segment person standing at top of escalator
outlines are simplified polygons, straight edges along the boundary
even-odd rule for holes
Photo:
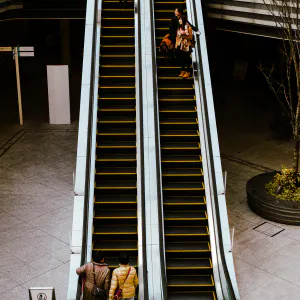
[[[124,0],[124,6],[123,4],[123,0],[119,0],[120,6],[122,8],[126,8],[127,6],[127,0]]]
[[[175,48],[177,52],[176,58],[178,62],[182,69],[181,68],[181,72],[179,75],[180,77],[185,78],[189,77],[191,73],[190,66],[191,62],[190,61],[190,56],[192,49],[192,43],[193,35],[191,26],[189,24],[185,15],[182,15],[179,20],[179,26],[177,32]]]
[[[93,262],[87,263],[79,268],[76,269],[76,273],[79,275],[85,276],[85,280],[83,296],[83,300],[107,300],[108,296],[108,293],[110,285],[110,270],[107,265],[104,261],[103,253],[100,251],[93,251]],[[95,295],[95,291],[94,287],[101,289],[101,295]]]
[[[177,31],[179,24],[179,20],[183,14],[183,10],[181,7],[177,7],[174,11],[174,16],[171,20],[170,22],[169,33],[170,34],[169,38],[175,46],[176,41]],[[194,26],[188,21],[187,21],[190,26],[192,30],[196,32],[196,34],[200,34],[200,32],[198,28]]]

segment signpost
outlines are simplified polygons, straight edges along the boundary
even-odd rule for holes
[[[23,125],[23,116],[22,107],[21,88],[20,82],[19,63],[19,57],[34,57],[34,47],[30,46],[31,47],[0,47],[0,52],[8,52],[12,51],[13,53],[13,58],[15,61],[16,74],[17,90],[18,98],[19,118],[20,124]]]
[[[29,299],[32,300],[56,300],[54,287],[31,287],[29,290]]]

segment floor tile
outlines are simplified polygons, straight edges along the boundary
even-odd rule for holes
[[[17,286],[0,295],[1,300],[28,300],[28,296],[29,294],[28,290],[21,286]]]

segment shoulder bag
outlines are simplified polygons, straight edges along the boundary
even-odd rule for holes
[[[127,275],[123,283],[123,285],[116,290],[114,296],[114,300],[120,300],[122,297],[122,290],[125,283],[131,271],[131,266],[128,271]]]
[[[93,295],[98,297],[102,300],[106,300],[106,290],[96,285],[95,270],[95,266],[93,262],[93,268],[94,280]]]

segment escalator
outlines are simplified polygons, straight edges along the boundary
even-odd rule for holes
[[[103,0],[102,5],[100,59],[98,98],[96,154],[95,187],[93,229],[93,250],[100,250],[104,251],[106,261],[111,269],[118,266],[117,257],[121,251],[126,251],[130,256],[130,265],[137,266],[138,247],[137,212],[136,135],[136,106],[135,77],[135,25],[133,1],[128,1],[127,9],[120,9],[118,1],[111,1]]]
[[[167,32],[175,8],[184,3],[180,0],[154,0],[154,7],[157,60],[157,73],[161,152],[163,199],[165,251],[168,299],[216,299],[216,295],[211,257],[210,236],[208,225],[208,217],[206,204],[198,123],[193,77],[185,78],[178,77],[180,70],[172,58],[161,56],[158,50],[159,43]]]

